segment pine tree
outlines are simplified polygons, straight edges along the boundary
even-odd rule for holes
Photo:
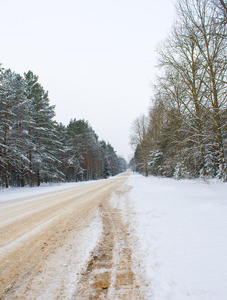
[[[0,100],[0,154],[1,152],[0,160],[2,183],[6,188],[11,184],[17,183],[24,186],[25,182],[24,179],[25,173],[28,167],[28,159],[24,153],[28,143],[27,136],[28,138],[27,123],[24,118],[27,114],[27,108],[29,104],[24,92],[24,82],[20,75],[15,73],[10,70],[7,70],[1,74]]]
[[[61,176],[57,168],[58,163],[55,154],[56,139],[54,123],[53,118],[55,114],[54,110],[54,106],[50,106],[49,103],[48,92],[45,92],[42,86],[38,82],[38,76],[34,75],[32,71],[30,71],[24,74],[25,78],[26,90],[27,98],[31,100],[29,110],[29,129],[30,145],[28,154],[30,163],[30,184],[32,187],[35,183],[39,186],[42,181],[47,181],[56,180],[57,174]]]
[[[111,171],[109,161],[107,157],[105,157],[104,166],[103,172],[103,176],[106,180],[110,175],[111,177]]]

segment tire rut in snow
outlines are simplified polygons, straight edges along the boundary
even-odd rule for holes
[[[131,250],[128,237],[129,235],[126,224],[122,221],[120,211],[117,209],[111,207],[109,203],[100,204],[100,209],[103,225],[103,235],[100,242],[92,253],[91,258],[88,263],[85,271],[82,275],[77,289],[74,295],[75,299],[142,299],[139,294],[139,286],[136,282],[134,272],[132,271]]]

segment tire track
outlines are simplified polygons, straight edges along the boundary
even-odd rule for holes
[[[123,222],[120,211],[116,208],[113,208],[107,200],[99,206],[99,207],[102,218],[103,228],[104,228],[103,235],[100,242],[92,253],[85,272],[82,275],[79,284],[79,286],[74,295],[74,299],[134,299],[132,300],[143,299],[140,294],[140,287],[136,280],[135,274],[132,270],[132,255],[129,238],[129,233],[127,225]]]

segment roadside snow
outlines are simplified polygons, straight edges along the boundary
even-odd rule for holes
[[[0,202],[8,201],[26,197],[34,196],[38,196],[46,193],[53,192],[59,193],[60,192],[65,190],[66,189],[71,189],[78,188],[85,185],[93,183],[98,182],[97,180],[95,181],[91,180],[93,181],[74,182],[68,183],[61,182],[63,183],[53,183],[41,184],[41,186],[37,187],[32,187],[28,186],[22,187],[12,187],[5,189],[1,189],[0,187]]]
[[[42,184],[41,186],[37,187],[32,187],[28,186],[22,187],[10,187],[6,189],[0,189],[0,202],[5,201],[12,200],[24,197],[27,197],[40,195],[44,193],[53,192],[57,192],[64,189],[76,187],[82,184],[81,183],[77,183],[73,182],[75,183],[66,183],[46,184]]]
[[[66,189],[72,189],[83,186],[88,184],[89,185],[92,183],[96,183],[101,181],[105,181],[107,179],[100,179],[98,180],[93,180],[78,182],[73,182],[67,183],[69,182],[49,183],[43,183],[39,186],[32,187],[28,186],[22,187],[17,187],[1,188],[1,185],[0,188],[0,202],[8,201],[26,197],[42,195],[43,194],[51,192],[55,192],[58,193],[65,190]],[[119,173],[118,175],[109,177],[108,180],[113,180],[117,177],[121,175]]]
[[[128,182],[133,188],[130,193],[129,204],[133,213],[130,214],[132,230],[138,241],[135,248],[134,257],[140,264],[149,283],[147,299],[162,300],[168,299],[179,300],[185,299],[202,300],[227,300],[227,294],[227,184],[212,181],[208,183],[193,181],[177,181],[170,179],[163,179],[152,177],[145,178],[139,175],[132,175]]]

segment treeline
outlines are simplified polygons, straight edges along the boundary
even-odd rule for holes
[[[147,175],[151,174],[179,178],[194,178],[199,177],[227,179],[227,166],[226,162],[227,146],[227,65],[227,36],[226,32],[227,18],[227,1],[211,0],[179,0],[176,5],[177,11],[177,19],[168,38],[158,46],[159,70],[159,75],[154,86],[154,96],[147,116],[139,116],[132,125],[131,143],[134,147],[135,151],[134,157],[131,161],[131,167]]]
[[[118,157],[112,146],[104,141],[99,141],[98,137],[87,121],[74,119],[66,126],[53,120],[55,113],[55,107],[49,104],[48,92],[46,92],[38,81],[38,77],[30,71],[26,73],[22,76],[10,70],[4,70],[0,67],[0,186],[7,187],[12,186],[39,185],[43,182],[74,181],[79,181],[103,178],[123,172],[126,168],[126,162],[122,157]]]

